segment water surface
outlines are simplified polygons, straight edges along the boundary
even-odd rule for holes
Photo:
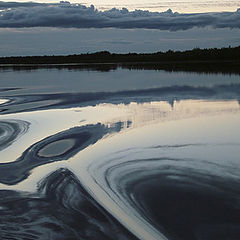
[[[239,128],[240,118],[240,75],[206,74],[144,70],[130,70],[117,68],[109,71],[40,69],[25,71],[1,70],[0,89],[0,173],[0,238],[7,239],[140,239],[196,240],[225,239],[231,240],[240,238],[240,201],[239,182],[240,132]]]

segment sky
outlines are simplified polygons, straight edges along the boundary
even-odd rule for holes
[[[97,0],[87,0],[83,2],[58,2],[50,1],[26,2],[22,1],[14,2],[0,1],[0,56],[67,54],[93,52],[105,50],[113,52],[144,52],[167,51],[168,49],[179,50],[190,49],[196,47],[204,48],[215,47],[224,47],[240,45],[240,1],[228,0],[223,1],[215,0],[165,0],[160,2],[159,0],[142,1],[130,0],[114,1],[116,0],[105,0],[101,1]]]
[[[170,8],[175,11],[182,13],[190,13],[209,12],[232,11],[236,11],[237,8],[240,8],[239,0],[85,0],[81,1],[77,0],[72,0],[71,3],[75,3],[82,4],[87,6],[94,5],[98,9],[102,11],[104,10],[108,10],[112,8],[122,8],[124,7],[132,11],[133,10],[138,9],[143,10],[156,11],[160,12],[165,11]],[[49,0],[38,0],[34,2],[45,3],[56,3],[59,1]],[[19,0],[16,2],[26,2],[26,0]],[[8,1],[3,1],[6,2]]]
[[[239,0],[200,0],[85,0],[84,3],[88,5],[92,4],[101,10],[106,10],[115,7],[120,8],[125,7],[131,10],[139,9],[142,10],[158,11],[159,12],[165,11],[170,8],[171,9],[178,12],[183,13],[209,12],[233,11],[240,7]]]

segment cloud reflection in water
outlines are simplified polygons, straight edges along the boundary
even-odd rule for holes
[[[118,91],[61,93],[53,92],[41,94],[34,92],[30,94],[21,90],[17,92],[7,91],[1,92],[1,97],[11,100],[2,104],[3,110],[0,121],[1,156],[8,156],[8,161],[0,161],[0,238],[26,239],[138,239],[200,240],[225,239],[232,240],[240,237],[239,189],[239,159],[240,131],[239,84],[226,84],[210,86],[169,86],[147,89],[131,89]],[[22,152],[19,146],[26,146]]]

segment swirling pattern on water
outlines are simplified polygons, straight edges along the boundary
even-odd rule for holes
[[[238,188],[240,181],[239,168],[235,168],[196,159],[175,159],[160,158],[156,159],[142,159],[129,161],[125,161],[120,163],[109,162],[107,166],[101,166],[104,171],[99,174],[95,172],[96,176],[105,176],[105,179],[108,192],[112,192],[111,196],[115,195],[128,209],[132,208],[134,212],[143,218],[150,224],[154,226],[171,239],[218,239],[224,236],[228,239],[234,239],[238,237],[240,233],[240,228],[239,224],[240,216],[239,208],[240,192]],[[99,172],[100,167],[94,169]]]
[[[239,167],[240,145],[239,129],[240,117],[239,101],[240,97],[240,86],[234,78],[234,84],[227,81],[232,76],[226,76],[226,82],[219,84],[209,84],[205,86],[177,85],[152,88],[118,90],[81,92],[78,88],[75,92],[45,90],[44,94],[38,92],[38,88],[32,89],[18,83],[18,87],[0,86],[0,115],[0,239],[52,239],[101,240],[114,239],[125,240],[129,239],[156,240],[205,240],[222,239],[235,240],[240,238],[240,192],[238,188],[240,181]],[[103,72],[104,77],[111,73]]]
[[[123,240],[131,239],[135,240],[136,238],[124,228],[89,195],[75,176],[68,169],[59,169],[43,180],[39,186],[38,192],[33,194],[25,194],[14,191],[0,190],[0,239],[59,239],[63,240],[68,239],[80,240],[89,239],[116,239]]]
[[[7,120],[5,121],[0,121],[0,150],[4,150],[3,149],[8,147],[9,146],[15,141],[18,140],[16,139],[28,131],[29,123],[25,121],[17,120]]]
[[[38,166],[53,162],[65,160],[70,158],[83,149],[92,144],[93,144],[103,137],[107,133],[115,130],[119,130],[120,123],[115,125],[115,129],[108,128],[100,124],[83,126],[84,127],[75,127],[67,130],[48,137],[34,144],[24,151],[22,155],[16,161],[8,163],[0,163],[0,170],[2,173],[0,177],[0,182],[6,184],[15,184],[23,180],[29,176],[29,171]]]

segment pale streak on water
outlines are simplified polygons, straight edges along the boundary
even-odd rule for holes
[[[240,140],[240,109],[239,104],[240,92],[239,75],[179,73],[147,70],[133,71],[118,69],[108,72],[89,71],[43,70],[29,71],[1,71],[0,104],[1,109],[0,126],[0,238],[27,239],[127,239],[210,240],[224,236],[229,240],[240,238],[239,186],[240,178],[239,172]]]

